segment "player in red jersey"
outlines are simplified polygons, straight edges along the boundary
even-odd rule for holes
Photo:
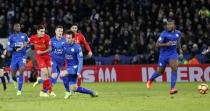
[[[73,24],[70,28],[71,31],[75,33],[74,40],[75,38],[76,43],[80,45],[80,44],[84,45],[85,48],[88,54],[88,57],[91,58],[92,56],[92,51],[89,44],[88,43],[82,33],[78,32],[78,25],[77,24]],[[81,86],[81,79],[78,79],[77,85],[80,86]]]
[[[42,97],[46,97],[50,96],[46,93],[46,89],[47,91],[48,89],[51,96],[56,96],[54,92],[53,93],[52,88],[49,77],[50,77],[51,69],[51,63],[50,50],[51,52],[50,36],[46,34],[45,33],[45,27],[43,25],[39,25],[37,28],[37,34],[30,37],[29,42],[33,45],[35,52],[35,56],[38,66],[43,73],[46,74],[46,78],[44,80],[40,81],[38,80],[41,80],[39,76],[37,79],[37,82],[35,82],[34,87],[37,83],[38,85],[38,81],[42,83],[43,83],[42,91],[40,92],[40,96]]]

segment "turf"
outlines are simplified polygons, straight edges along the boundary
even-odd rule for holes
[[[83,84],[83,86],[97,91],[99,94],[99,98],[91,98],[89,95],[79,94],[72,96],[69,100],[64,100],[64,89],[62,84],[57,84],[54,88],[57,97],[41,98],[39,96],[39,92],[40,86],[33,88],[31,84],[25,83],[23,89],[22,96],[16,96],[16,89],[14,89],[13,84],[8,84],[8,89],[6,92],[0,91],[0,111],[210,111],[210,94],[202,95],[198,93],[197,89],[198,83],[178,83],[177,88],[179,89],[179,93],[173,96],[169,96],[169,90],[170,83],[155,83],[152,89],[145,89],[145,83],[95,83]]]

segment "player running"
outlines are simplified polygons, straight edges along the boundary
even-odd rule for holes
[[[172,69],[171,76],[171,85],[170,94],[174,94],[178,92],[179,91],[175,88],[177,77],[177,73],[178,61],[177,63],[178,57],[177,50],[177,46],[179,46],[180,53],[182,53],[181,46],[180,47],[181,32],[177,30],[175,30],[175,24],[173,20],[169,20],[168,22],[167,20],[167,29],[165,30],[161,33],[159,38],[156,44],[156,47],[160,48],[159,62],[158,65],[159,66],[158,71],[155,71],[147,83],[147,88],[151,88],[153,81],[158,77],[163,74],[165,68],[168,63]]]
[[[78,25],[77,24],[73,24],[70,28],[71,31],[74,32],[74,36],[75,34],[74,39],[75,40],[77,44],[82,45],[80,44],[84,45],[85,48],[88,54],[88,57],[91,58],[92,56],[92,51],[88,43],[83,35],[83,34],[78,32]],[[77,84],[79,86],[81,86],[81,78],[79,78]]]
[[[23,82],[23,76],[25,68],[26,60],[26,48],[28,41],[28,37],[25,33],[19,32],[21,31],[21,27],[19,23],[15,23],[13,27],[14,31],[14,33],[9,36],[8,41],[7,51],[11,53],[12,54],[12,58],[10,68],[11,68],[12,78],[15,81],[13,82],[17,82],[16,74],[19,69],[18,84],[18,88],[17,95],[21,95],[21,93]]]
[[[65,45],[64,46],[65,59],[67,63],[67,69],[61,72],[61,76],[63,77],[64,86],[66,91],[64,98],[67,99],[72,95],[72,92],[78,92],[88,94],[92,96],[93,97],[97,97],[98,95],[98,94],[88,89],[78,86],[77,85],[77,79],[80,78],[81,78],[81,72],[83,65],[83,54],[80,46],[74,42],[73,36],[74,38],[74,33],[72,31],[68,31],[66,34],[66,41],[67,41]],[[69,88],[70,85],[70,90]]]
[[[63,36],[63,27],[59,25],[58,25],[55,30],[55,34],[56,34],[51,40],[51,52],[52,66],[52,70],[51,81],[53,85],[56,84],[58,76],[59,76],[61,70],[64,63],[65,56],[63,51],[63,47],[66,41],[66,40]]]
[[[52,89],[51,83],[49,77],[50,79],[51,67],[51,61],[50,54],[51,48],[50,43],[51,45],[50,36],[46,34],[45,33],[45,27],[43,25],[39,25],[37,28],[37,34],[30,37],[29,41],[34,48],[35,52],[35,56],[38,66],[42,72],[46,75],[46,77],[44,81],[42,80],[38,77],[37,80],[44,84],[43,85],[42,89],[40,93],[40,97],[49,97],[49,95],[44,91],[48,89],[51,96],[56,96]],[[36,82],[35,81],[34,86],[38,83]]]

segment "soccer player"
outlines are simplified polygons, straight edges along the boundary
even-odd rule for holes
[[[177,30],[175,30],[175,24],[173,20],[168,20],[167,23],[167,29],[165,30],[161,33],[159,38],[156,44],[156,47],[160,48],[159,62],[158,65],[159,66],[158,71],[154,72],[147,83],[147,88],[150,88],[154,80],[161,75],[162,75],[167,64],[169,64],[172,69],[171,76],[171,83],[170,94],[174,94],[178,92],[179,91],[175,88],[177,77],[177,69],[178,65],[177,60],[178,59],[177,48],[179,48],[180,53],[182,53],[181,46],[180,47],[181,32]]]
[[[33,83],[36,85],[39,80],[41,80],[40,82],[44,83],[42,89],[40,93],[40,97],[49,97],[49,95],[44,91],[48,89],[51,96],[56,96],[52,89],[51,83],[49,77],[50,79],[51,67],[51,61],[50,54],[51,48],[50,43],[51,45],[50,36],[46,34],[45,33],[45,27],[43,25],[39,25],[37,28],[37,34],[30,37],[29,41],[34,48],[35,52],[35,57],[37,61],[38,66],[42,72],[46,75],[46,77],[44,81],[39,78],[37,78],[37,82]]]
[[[8,41],[7,51],[11,53],[12,54],[12,58],[10,68],[11,68],[12,78],[15,81],[13,82],[17,82],[16,74],[19,69],[18,84],[18,88],[17,95],[21,95],[21,93],[23,82],[23,74],[25,69],[26,59],[26,48],[28,41],[28,37],[25,33],[19,32],[21,31],[21,27],[19,23],[15,23],[13,27],[14,33],[9,36]]]
[[[3,85],[3,89],[5,92],[7,88],[6,83],[4,76],[4,72],[3,68],[4,64],[4,60],[2,59],[4,59],[6,54],[6,49],[5,51],[2,47],[2,49],[0,49],[0,56],[1,54],[0,61],[0,75],[1,81]]]
[[[56,33],[55,38],[54,36],[51,40],[51,53],[52,65],[52,69],[51,82],[53,85],[56,84],[56,83],[58,76],[59,75],[61,70],[64,63],[65,56],[63,51],[63,47],[66,41],[66,40],[63,36],[63,27],[59,25],[58,25],[55,30],[55,35]]]
[[[66,41],[67,41],[65,45],[64,46],[65,59],[67,64],[67,69],[61,72],[61,77],[63,77],[64,86],[66,91],[64,98],[67,99],[71,96],[72,92],[78,92],[88,94],[92,96],[93,97],[97,97],[98,95],[98,94],[88,89],[78,86],[77,85],[77,79],[80,78],[81,78],[81,72],[83,64],[83,54],[80,46],[74,42],[73,37],[74,37],[74,33],[72,31],[68,31],[66,34]],[[69,88],[70,86],[70,90]]]
[[[91,58],[92,56],[92,51],[88,43],[83,35],[83,34],[78,32],[78,25],[77,24],[73,24],[70,28],[71,31],[74,32],[75,36],[74,35],[74,39],[78,45],[79,44],[85,45],[84,46],[85,48],[88,53],[88,57]],[[81,78],[79,78],[78,81],[77,85],[80,86],[81,84]]]

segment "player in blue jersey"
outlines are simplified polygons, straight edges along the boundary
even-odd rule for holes
[[[63,51],[63,47],[66,42],[66,40],[63,36],[63,27],[61,26],[57,26],[55,30],[56,36],[51,39],[51,53],[52,65],[52,69],[51,82],[53,85],[56,84],[56,83],[58,76],[59,75],[61,70],[64,63],[65,56]]]
[[[26,59],[26,48],[28,41],[28,37],[25,33],[19,32],[21,31],[21,27],[19,23],[15,23],[13,27],[14,31],[14,33],[9,36],[8,41],[7,51],[11,53],[12,55],[11,65],[10,66],[12,75],[12,79],[16,82],[17,82],[16,74],[19,69],[18,84],[18,88],[17,95],[21,95],[21,93],[23,82],[23,74],[25,69]]]
[[[64,98],[67,99],[70,97],[73,92],[78,92],[88,94],[92,96],[93,97],[97,97],[98,95],[98,94],[90,90],[79,86],[78,88],[77,83],[78,78],[81,78],[81,72],[83,65],[83,55],[81,47],[76,43],[75,42],[73,38],[74,37],[74,33],[70,31],[67,31],[66,36],[66,41],[67,41],[65,45],[64,46],[65,59],[67,64],[67,69],[61,72],[61,77],[63,77],[64,86],[66,91]]]
[[[174,94],[178,92],[179,91],[175,88],[177,77],[177,72],[178,62],[177,64],[178,56],[177,49],[178,47],[181,54],[182,52],[180,45],[181,33],[181,32],[177,30],[175,30],[175,24],[173,20],[169,20],[168,22],[167,20],[167,29],[165,30],[161,33],[159,38],[156,44],[156,47],[160,48],[159,62],[158,65],[159,66],[158,71],[155,71],[147,83],[147,88],[150,88],[154,80],[161,75],[162,75],[167,64],[172,68],[171,77],[171,85],[170,94]]]

